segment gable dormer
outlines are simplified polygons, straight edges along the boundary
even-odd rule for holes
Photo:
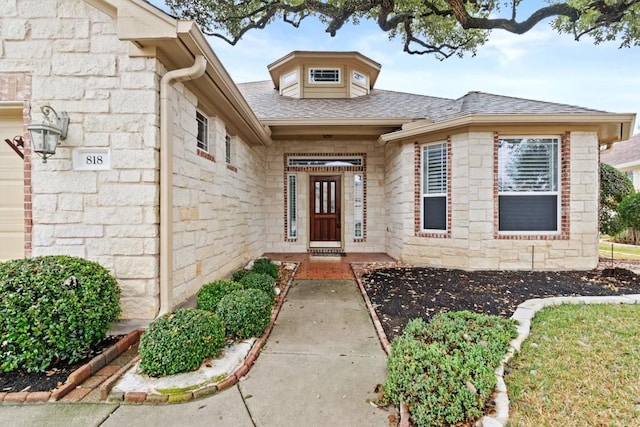
[[[380,64],[356,52],[322,52],[294,51],[269,65],[268,69],[275,87],[279,91],[280,95],[295,98],[353,98],[369,94],[375,83],[381,68]]]

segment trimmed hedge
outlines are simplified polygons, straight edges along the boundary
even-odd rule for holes
[[[225,345],[225,329],[223,324],[215,314],[208,311],[196,309],[179,309],[174,313],[170,313],[160,317],[152,322],[142,336],[140,340],[139,352],[141,356],[140,363],[140,368],[142,372],[151,376],[162,376],[191,371],[197,369],[206,358],[216,356]]]
[[[231,280],[238,282],[241,282],[242,278],[246,276],[247,275],[252,274],[251,270],[240,269],[235,271],[232,275]]]
[[[204,285],[197,293],[197,308],[213,312],[215,312],[218,304],[223,297],[234,291],[244,289],[242,284],[232,280],[218,280]]]
[[[43,372],[57,359],[71,363],[82,359],[90,348],[105,339],[110,321],[116,321],[121,311],[119,302],[120,290],[114,277],[98,263],[70,256],[43,256],[26,259],[12,260],[0,264],[0,366],[0,371],[9,372],[18,369],[25,369],[30,372]]]
[[[267,274],[277,280],[279,273],[279,267],[273,261],[268,258],[260,258],[255,260],[252,267],[252,271],[256,273],[262,273]]]
[[[264,291],[268,295],[275,298],[275,279],[271,276],[265,273],[258,273],[252,272],[249,274],[245,275],[240,279],[244,289],[258,289]]]
[[[273,297],[258,289],[245,289],[232,292],[220,301],[216,312],[224,324],[228,335],[240,340],[261,335],[269,323],[273,301]]]
[[[388,376],[384,386],[384,399],[397,405],[403,403],[408,405],[413,422],[418,426],[456,426],[476,420],[483,415],[486,401],[492,394],[496,384],[495,370],[506,353],[510,342],[517,334],[514,321],[487,315],[462,311],[435,315],[428,324],[421,319],[414,319],[408,323],[402,335],[393,340],[388,361]]]

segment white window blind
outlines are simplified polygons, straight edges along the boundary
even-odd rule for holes
[[[337,68],[310,68],[309,71],[309,79],[310,83],[340,83],[340,70]]]
[[[446,165],[447,161],[446,156],[446,144],[438,144],[434,145],[425,146],[423,151],[424,173],[423,192],[426,194],[446,194],[447,183],[446,176]]]
[[[499,192],[556,192],[558,188],[558,149],[559,143],[557,138],[516,138],[512,139],[499,139]]]

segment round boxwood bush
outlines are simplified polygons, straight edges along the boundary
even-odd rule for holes
[[[243,284],[230,280],[218,280],[205,285],[197,292],[197,308],[213,312],[216,311],[219,301],[225,296],[234,291],[243,289]]]
[[[270,319],[273,298],[264,292],[258,289],[245,289],[232,292],[223,298],[218,305],[216,313],[225,325],[228,335],[238,339],[242,339],[259,336],[265,330],[269,323]]]
[[[105,339],[110,322],[116,320],[120,313],[120,290],[114,277],[98,263],[70,256],[44,256],[27,259],[12,260],[0,264],[0,371],[9,372],[18,369],[25,369],[30,372],[44,371],[56,360],[73,363],[83,358],[91,347]]]
[[[232,276],[231,280],[238,282],[241,282],[242,278],[246,276],[247,275],[252,273],[252,271],[243,269],[239,269],[232,274]]]
[[[173,313],[166,314],[158,318],[151,323],[140,339],[139,352],[141,356],[140,363],[140,368],[142,372],[151,376],[165,376],[197,369],[206,358],[216,356],[225,345],[225,329],[223,324],[215,314],[204,310],[194,309],[180,309]]]
[[[271,276],[267,274],[263,273],[257,273],[253,272],[242,277],[241,282],[245,289],[258,289],[264,291],[268,295],[269,295],[273,298],[275,295],[275,279]]]
[[[279,267],[273,261],[268,258],[260,258],[255,260],[252,267],[252,271],[256,273],[264,273],[269,275],[275,279],[277,279],[279,274]]]

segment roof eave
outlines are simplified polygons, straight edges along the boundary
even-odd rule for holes
[[[139,0],[84,0],[109,14],[114,14],[117,20],[118,38],[132,42],[132,51],[138,50],[137,54],[157,57],[169,70],[190,67],[197,55],[203,55],[207,62],[207,68],[202,78],[188,82],[189,86],[204,95],[200,101],[205,102],[214,97],[222,116],[229,121],[228,125],[250,143],[268,145],[272,143],[269,132],[260,122],[242,95],[195,22],[176,19],[147,3]]]
[[[616,141],[628,139],[634,126],[636,114],[630,113],[626,114],[606,113],[597,113],[593,114],[487,114],[469,115],[439,122],[433,123],[416,124],[404,129],[379,136],[378,142],[384,144],[398,142],[439,132],[476,125],[536,125],[540,126],[549,125],[592,125],[597,126],[601,144],[609,145]]]

